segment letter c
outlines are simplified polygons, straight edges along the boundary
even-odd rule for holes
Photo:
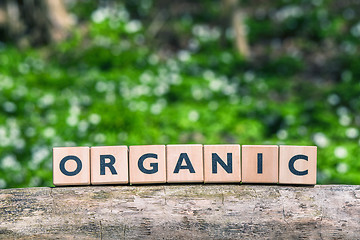
[[[292,157],[289,162],[289,170],[295,175],[299,176],[303,176],[308,174],[308,170],[300,171],[296,170],[294,166],[295,161],[300,160],[298,159],[302,159],[308,161],[308,156],[304,155],[296,155]]]

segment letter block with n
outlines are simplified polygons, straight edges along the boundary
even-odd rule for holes
[[[299,184],[314,185],[316,184],[317,158],[317,146],[280,146],[279,157],[279,184]]]
[[[90,151],[89,147],[54,147],[53,150],[53,184],[56,186],[79,185],[90,185]]]
[[[129,157],[129,166],[130,184],[141,184],[162,183],[166,183],[166,174],[165,149],[165,145],[149,145],[145,146],[130,146]]]
[[[126,184],[129,182],[128,171],[128,150],[127,146],[101,146],[97,147],[91,147],[91,185],[112,184]]]
[[[223,183],[227,182],[240,183],[241,179],[240,154],[240,145],[236,144],[230,145],[204,145],[204,183]]]

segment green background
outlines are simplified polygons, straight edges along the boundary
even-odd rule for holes
[[[218,1],[202,1],[198,11],[168,17],[162,30],[157,36],[149,36],[148,31],[157,9],[152,1],[135,1],[119,2],[111,8],[103,7],[95,1],[80,1],[70,4],[69,11],[77,17],[77,22],[68,38],[62,42],[41,47],[20,49],[10,42],[0,42],[0,188],[42,186],[52,186],[52,146],[89,146],[190,143],[215,144],[222,143],[312,145],[318,145],[318,183],[360,184],[359,137],[360,115],[360,60],[359,56],[360,28],[359,6],[333,1],[278,1],[241,1],[240,7],[246,12],[245,22],[251,57],[242,57],[234,47],[234,35],[229,25],[220,23],[221,12]]]

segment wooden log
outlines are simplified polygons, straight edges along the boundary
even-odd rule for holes
[[[360,239],[360,186],[330,185],[321,185],[310,187],[255,185],[200,185],[162,185],[140,186],[100,186],[12,189],[0,190],[0,238],[5,239],[19,238],[32,239],[56,238],[65,239],[80,238],[95,239],[258,239]]]

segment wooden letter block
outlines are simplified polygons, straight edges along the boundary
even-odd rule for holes
[[[203,146],[200,144],[194,144],[192,145],[167,145],[167,183],[193,182],[204,182],[203,171]]]
[[[53,183],[55,186],[78,185],[90,185],[90,151],[89,147],[54,147],[53,150]]]
[[[235,144],[233,145],[204,145],[204,182],[207,183],[233,182],[240,183],[241,179],[240,158],[240,145]]]
[[[279,184],[301,184],[314,185],[316,184],[317,158],[317,146],[280,146],[279,167]]]
[[[102,146],[100,147],[91,147],[91,159],[90,157],[91,165],[91,185],[110,184],[128,184],[128,150],[127,146]]]
[[[130,170],[129,168],[130,182],[132,184],[137,184],[160,183],[166,183],[166,170],[165,149],[165,145],[148,145],[146,146],[130,146],[129,158],[129,162]]]
[[[242,145],[242,183],[278,183],[278,164],[279,160],[278,155],[278,145]]]

